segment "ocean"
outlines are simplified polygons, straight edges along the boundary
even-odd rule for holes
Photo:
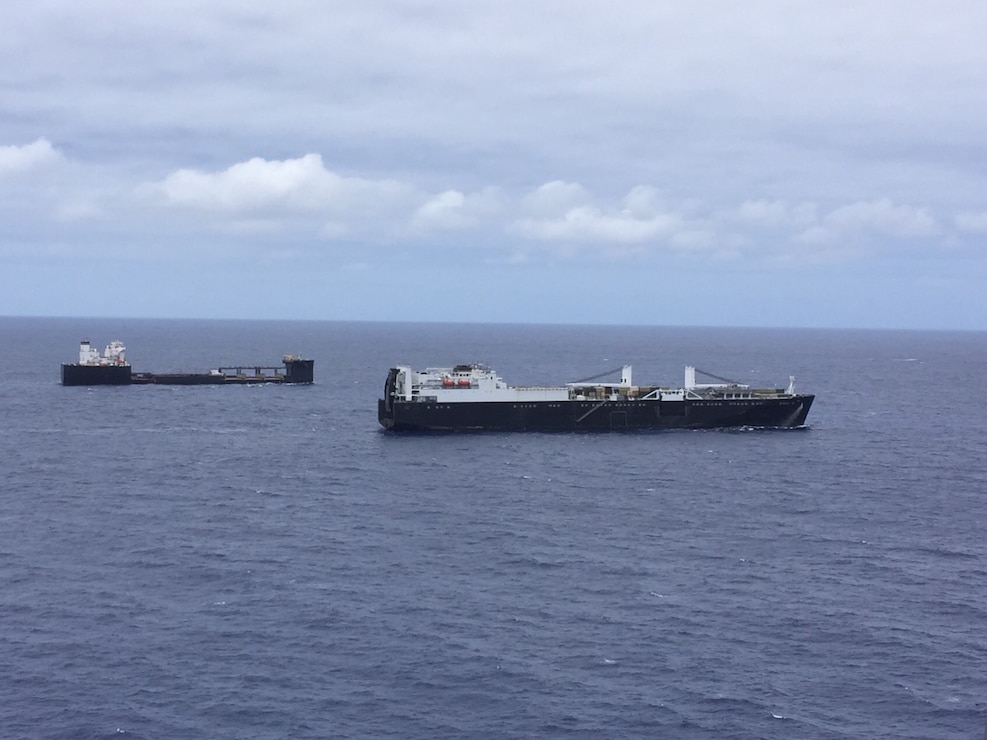
[[[0,360],[0,736],[14,738],[980,738],[987,723],[987,334],[977,333],[632,327],[3,318]],[[555,384],[632,363],[637,382],[680,383],[686,363],[751,384],[785,387],[794,373],[798,390],[817,394],[807,429],[584,434],[394,435],[379,428],[375,409],[388,368],[399,363],[421,367],[485,361],[512,384]],[[99,347],[123,339],[135,371],[204,371],[221,365],[277,364],[286,352],[315,359],[314,386],[61,387],[59,363],[75,361],[83,337]]]

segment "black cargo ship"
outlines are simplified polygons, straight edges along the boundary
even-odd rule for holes
[[[754,388],[717,377],[718,383],[697,384],[695,367],[687,367],[683,388],[632,385],[631,366],[624,366],[619,383],[578,382],[554,387],[511,387],[485,365],[471,364],[445,368],[430,368],[417,373],[407,366],[392,367],[386,379],[383,398],[378,401],[378,420],[385,429],[397,431],[587,431],[661,429],[708,429],[738,427],[771,428],[803,428],[815,395],[797,394],[792,377],[787,388]]]
[[[79,359],[78,363],[63,363],[61,367],[61,380],[63,385],[71,386],[122,385],[211,385],[275,383],[298,384],[310,384],[314,382],[314,361],[290,355],[283,356],[283,366],[242,365],[218,368],[207,373],[165,373],[133,372],[131,365],[125,359],[126,348],[122,342],[114,341],[107,345],[102,356],[87,339],[80,342]]]

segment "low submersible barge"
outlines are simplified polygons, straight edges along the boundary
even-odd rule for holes
[[[510,387],[489,367],[479,364],[465,364],[447,368],[429,368],[418,373],[407,366],[392,367],[385,382],[384,397],[378,400],[378,421],[388,431],[581,431],[665,429],[706,429],[740,427],[769,428],[803,428],[815,395],[795,393],[793,376],[787,388],[755,388],[714,376],[718,383],[697,384],[695,367],[686,367],[684,386],[677,388],[656,385],[634,386],[631,366],[624,366],[618,383],[577,382],[555,387]]]
[[[204,373],[165,373],[133,372],[131,365],[125,359],[126,348],[121,341],[112,341],[105,349],[102,355],[85,339],[80,344],[78,363],[63,363],[61,367],[61,382],[66,386],[127,385],[234,385],[267,383],[310,384],[314,382],[314,361],[284,354],[282,366],[268,366],[250,365],[223,367]]]

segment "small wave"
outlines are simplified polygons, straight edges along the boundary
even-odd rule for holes
[[[933,556],[948,559],[971,560],[976,560],[980,557],[977,553],[945,546],[922,546],[900,546],[888,548],[889,550],[897,552],[914,553],[925,556]]]

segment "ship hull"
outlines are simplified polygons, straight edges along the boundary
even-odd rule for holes
[[[134,373],[133,384],[148,385],[216,385],[228,383],[228,378],[222,374],[202,373],[169,373],[165,374],[155,373]]]
[[[133,372],[130,364],[114,365],[62,364],[61,369],[62,384],[66,386],[134,385],[235,385],[269,383],[300,384],[312,384],[314,380],[314,360],[286,359],[283,370],[271,367],[236,368],[227,372],[195,373],[159,373]]]
[[[620,430],[707,429],[738,427],[795,428],[803,426],[814,399],[813,395],[795,395],[782,398],[749,399],[711,399],[675,401],[643,400],[605,401],[541,401],[526,403],[484,401],[441,403],[379,399],[378,418],[382,426],[393,431],[609,431]]]
[[[132,371],[130,365],[85,365],[64,363],[61,367],[61,374],[62,384],[66,386],[126,385],[132,384]]]

